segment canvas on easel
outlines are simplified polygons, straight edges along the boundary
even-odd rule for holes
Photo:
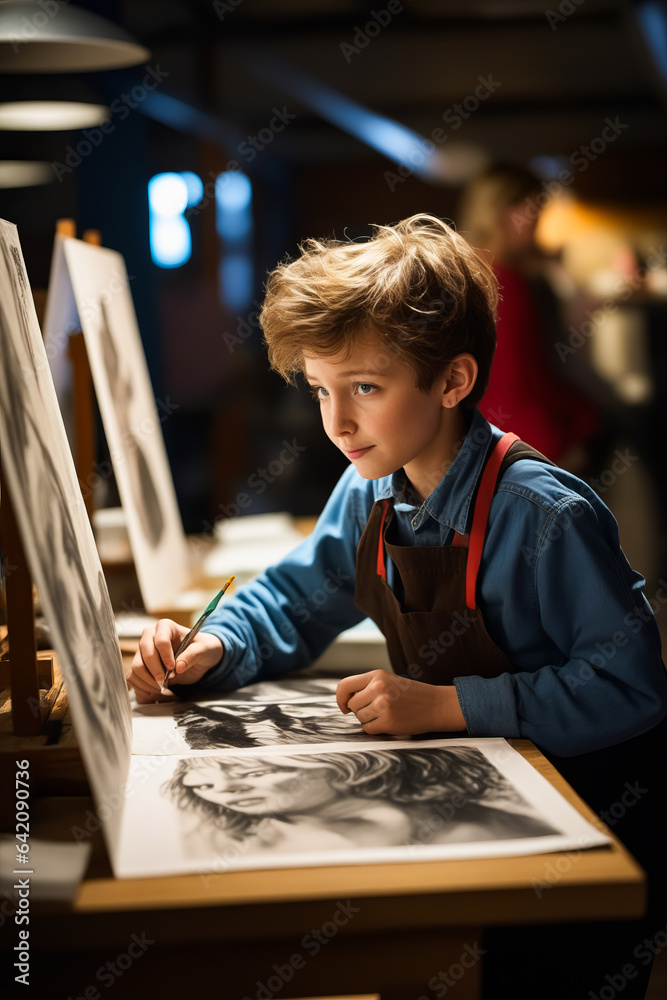
[[[125,676],[109,596],[72,459],[30,291],[16,227],[0,219],[0,430],[1,460],[32,577],[37,586],[65,680],[83,761],[97,803],[114,800],[126,781],[131,747],[131,716]],[[110,851],[118,835],[121,814],[113,811],[105,831]]]
[[[181,594],[192,584],[189,556],[161,429],[166,410],[160,411],[154,398],[130,292],[130,281],[123,257],[117,252],[69,238],[55,240],[46,324],[46,344],[54,343],[52,363],[64,386],[62,332],[80,327],[83,331],[90,368],[123,508],[145,609],[158,612],[175,607]]]

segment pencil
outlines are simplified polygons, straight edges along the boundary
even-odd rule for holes
[[[175,662],[178,658],[194,639],[211,613],[215,610],[220,600],[235,578],[233,574],[226,582],[223,587],[213,599],[198,619],[193,627],[185,636],[178,647],[174,656]],[[175,668],[166,673],[160,689],[161,693],[165,693],[168,688],[168,682],[172,679],[175,674]]]

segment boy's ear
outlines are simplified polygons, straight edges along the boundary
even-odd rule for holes
[[[472,390],[476,382],[478,374],[478,363],[471,353],[463,353],[454,357],[445,371],[442,399],[443,406],[451,408],[459,404]]]

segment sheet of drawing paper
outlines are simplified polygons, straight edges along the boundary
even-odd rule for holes
[[[133,753],[147,755],[176,754],[205,756],[222,749],[240,749],[263,746],[358,742],[368,742],[368,738],[353,712],[343,715],[337,705],[335,696],[337,679],[300,676],[283,678],[278,682],[263,682],[247,686],[225,695],[196,702],[177,701],[172,703],[138,704],[133,707]],[[390,741],[394,738],[386,736],[378,739]]]
[[[228,751],[207,757],[133,756],[116,872],[121,877],[243,869],[508,856],[566,850],[579,850],[608,843],[608,839],[579,815],[548,782],[503,739],[401,741],[388,744],[369,739],[365,746],[315,745],[296,748],[285,746]],[[146,833],[158,829],[158,838]]]
[[[342,715],[333,697],[307,700],[253,704],[222,700],[186,702],[176,706],[162,704],[139,706],[133,710],[133,753],[154,755],[173,754],[206,756],[222,749],[244,749],[249,747],[312,744],[367,743],[369,738],[353,713]],[[393,736],[374,737],[383,741],[393,741]]]
[[[127,777],[131,745],[131,709],[109,596],[69,448],[32,299],[16,227],[0,219],[0,426],[1,458],[32,576],[37,586],[63,672],[82,756],[96,803],[116,802]],[[111,856],[115,849],[121,812],[112,809],[104,830]]]
[[[63,249],[83,331],[96,393],[122,503],[127,519],[129,536],[144,604],[149,612],[174,606],[175,599],[189,584],[189,555],[164,443],[162,424],[169,417],[171,402],[154,398],[131,295],[130,282],[123,257],[114,251],[71,239],[64,239]]]

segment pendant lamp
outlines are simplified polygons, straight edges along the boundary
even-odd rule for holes
[[[55,0],[0,0],[0,73],[80,72],[115,69],[147,62],[151,53],[119,26],[102,17],[68,3],[62,4]]]

